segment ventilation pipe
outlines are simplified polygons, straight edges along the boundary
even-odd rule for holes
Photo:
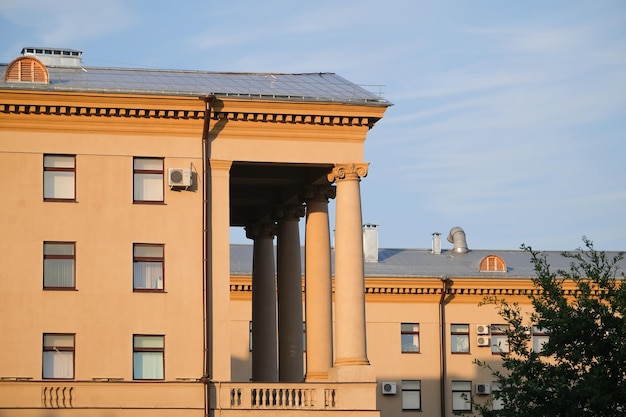
[[[441,233],[435,231],[432,235],[432,253],[435,254],[441,254]]]
[[[465,233],[462,228],[457,226],[451,229],[447,238],[448,242],[453,243],[453,252],[460,253],[467,253],[468,249],[466,241],[466,237]]]

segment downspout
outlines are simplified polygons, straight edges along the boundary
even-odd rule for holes
[[[203,212],[202,216],[203,228],[202,247],[203,245],[203,317],[203,372],[202,381],[205,385],[204,390],[204,395],[205,417],[209,417],[210,409],[209,382],[211,378],[211,363],[209,350],[211,333],[210,324],[208,317],[210,309],[208,304],[210,300],[208,293],[210,287],[209,276],[209,260],[210,258],[208,236],[208,220],[210,211],[209,198],[210,191],[209,180],[209,169],[208,158],[210,154],[210,145],[209,134],[210,128],[211,106],[216,97],[212,94],[199,97],[206,103],[202,136],[202,166],[203,194]]]
[[[447,371],[446,360],[446,331],[445,308],[444,301],[447,294],[447,287],[450,280],[446,277],[442,277],[441,280],[442,284],[441,295],[439,302],[439,313],[440,335],[440,416],[445,417],[446,413],[446,395],[445,395]]]

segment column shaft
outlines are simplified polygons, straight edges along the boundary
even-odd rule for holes
[[[277,237],[277,252],[278,318],[279,360],[279,381],[284,382],[302,382],[304,378],[303,358],[303,333],[302,278],[299,227],[299,219],[305,208],[301,205],[282,207],[278,218]]]
[[[264,225],[260,228],[251,227],[246,229],[248,237],[254,238],[253,255],[252,290],[252,380],[264,382],[278,382],[277,353],[276,290],[273,239],[273,224],[270,225]]]
[[[331,175],[337,182],[335,249],[335,366],[352,365],[369,365],[366,350],[364,278],[361,204],[359,178],[367,174],[367,164],[337,165]]]
[[[306,331],[307,335],[306,352],[307,367],[306,381],[324,380],[328,379],[328,373],[332,366],[332,286],[330,233],[328,207],[328,198],[334,198],[336,188],[329,186],[319,186],[308,189],[307,198],[305,248],[305,280]]]

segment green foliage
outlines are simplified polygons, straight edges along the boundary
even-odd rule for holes
[[[623,252],[610,259],[604,252],[595,250],[591,241],[583,237],[586,248],[561,254],[571,261],[568,270],[551,271],[546,255],[523,245],[522,248],[530,253],[536,276],[533,280],[536,291],[530,296],[534,312],[525,316],[517,303],[509,304],[505,299],[486,299],[484,303],[495,304],[501,317],[511,326],[508,332],[510,353],[501,355],[502,371],[495,370],[485,362],[475,361],[479,365],[489,369],[502,390],[493,392],[494,398],[503,402],[503,410],[491,410],[491,405],[474,404],[481,415],[486,417],[531,416],[535,417],[626,416],[626,287],[623,273],[619,274],[619,263],[623,258]],[[546,330],[550,339],[539,353],[532,350],[530,329],[533,324]],[[574,289],[565,289],[565,281],[575,283]]]

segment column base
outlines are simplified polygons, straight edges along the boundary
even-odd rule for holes
[[[308,372],[305,377],[305,382],[328,381],[329,379],[329,373],[327,372]]]
[[[337,365],[332,368],[329,373],[329,380],[333,382],[376,382],[376,376],[374,367],[368,364],[364,365]]]

